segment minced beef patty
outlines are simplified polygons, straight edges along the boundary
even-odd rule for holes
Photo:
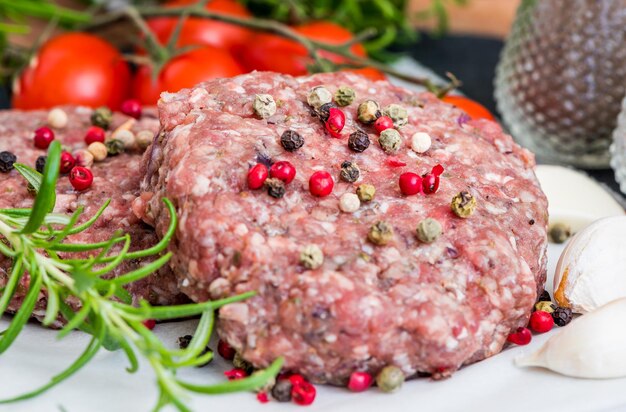
[[[256,290],[257,295],[243,302],[228,305],[219,310],[219,334],[258,368],[283,355],[286,369],[303,374],[314,381],[345,384],[352,371],[363,370],[376,374],[385,365],[398,365],[408,377],[422,371],[440,379],[465,365],[499,353],[510,331],[526,324],[539,290],[543,290],[546,270],[547,201],[535,177],[533,154],[519,147],[494,121],[468,120],[461,110],[442,102],[430,93],[414,93],[384,82],[372,82],[353,74],[324,74],[300,78],[270,73],[253,73],[229,79],[215,80],[175,94],[163,94],[159,106],[162,133],[146,154],[141,197],[133,204],[136,212],[163,234],[169,222],[160,198],[167,195],[176,205],[181,224],[170,247],[175,256],[171,266],[180,279],[181,290],[196,302]],[[404,142],[396,155],[387,155],[378,144],[374,128],[357,122],[357,105],[367,99],[376,100],[382,108],[395,102],[408,110],[409,122],[399,130]],[[344,84],[356,90],[356,100],[344,109],[347,123],[339,139],[331,137],[306,102],[310,88],[322,85],[333,93]],[[298,171],[282,198],[270,197],[266,190],[249,190],[246,181],[248,170],[259,161],[288,160]],[[439,190],[432,195],[402,196],[397,183],[401,172],[427,173],[438,163],[445,167]],[[376,197],[353,213],[341,213],[338,199],[364,182],[376,186]],[[308,190],[309,177],[320,169],[331,173],[336,183],[330,197],[313,197]],[[475,197],[478,207],[468,219],[458,218],[451,210],[451,199],[464,189]],[[420,243],[415,234],[418,223],[428,217],[439,220],[444,233],[432,244]],[[394,236],[387,245],[377,246],[368,241],[369,227],[382,220],[393,226]],[[324,265],[311,271],[299,263],[301,250],[312,243],[324,251]],[[261,120],[252,110],[256,94],[271,94],[277,105],[276,114]],[[372,144],[360,154],[348,149],[347,136],[359,128],[368,133]],[[279,140],[286,129],[298,132],[306,141],[295,153],[286,151]],[[358,163],[362,175],[356,183],[347,183],[339,179],[341,164],[346,160]],[[432,147],[422,155],[411,150],[410,138],[417,132],[427,132],[432,139]]]
[[[159,242],[153,229],[139,220],[131,211],[131,203],[139,191],[141,155],[137,152],[108,157],[105,161],[93,165],[94,182],[91,188],[83,192],[78,192],[73,189],[67,176],[59,176],[55,212],[72,214],[80,204],[84,207],[83,221],[94,215],[107,199],[111,200],[109,207],[94,225],[83,233],[69,236],[66,242],[87,243],[109,240],[118,229],[131,235],[132,243],[131,250],[145,249]],[[46,154],[46,150],[35,148],[32,135],[37,128],[46,125],[47,111],[10,111],[0,111],[0,152],[9,151],[16,155],[17,161],[34,167],[38,157]],[[145,299],[155,304],[170,304],[186,300],[178,290],[175,278],[169,268],[165,267],[153,275],[127,287],[135,299]],[[55,136],[69,152],[87,148],[83,138],[90,124],[91,109],[78,107],[63,107],[69,118],[67,128],[55,130]],[[0,208],[13,208],[32,207],[34,196],[28,192],[26,181],[15,169],[8,173],[0,173]],[[156,133],[160,124],[154,115],[148,115],[133,125],[132,131],[150,130]],[[9,313],[18,309],[29,285],[28,275],[19,284],[16,296],[9,307]],[[122,274],[140,267],[152,259],[123,262],[113,273]],[[7,272],[11,266],[10,260],[0,255],[0,286],[6,284]],[[46,297],[43,293],[33,315],[40,320],[45,312]],[[120,114],[114,114],[113,129],[130,119]]]

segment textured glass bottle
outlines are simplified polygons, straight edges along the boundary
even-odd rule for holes
[[[532,150],[541,162],[564,163],[591,168],[608,167],[611,133],[615,127],[621,101],[626,93],[626,0],[523,0],[518,10],[515,22],[502,54],[496,75],[496,99],[506,125],[518,142]]]

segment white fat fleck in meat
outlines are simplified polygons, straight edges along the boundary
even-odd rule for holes
[[[516,240],[514,236],[510,236],[509,238],[509,242],[510,242],[514,250],[517,250],[517,244]]]
[[[248,324],[249,316],[249,308],[247,304],[239,302],[235,303],[231,303],[224,306],[219,310],[219,315],[222,320],[228,320],[240,323],[244,325]]]
[[[337,336],[334,334],[328,334],[324,336],[324,340],[328,343],[333,343],[337,341]]]
[[[458,347],[459,343],[457,340],[450,336],[446,339],[445,344],[446,348],[449,350],[453,350]]]
[[[192,194],[198,196],[203,196],[208,193],[209,193],[210,189],[210,181],[206,177],[201,175],[197,175],[192,190]]]
[[[352,353],[359,359],[366,359],[370,356],[369,353],[369,349],[368,345],[360,345],[355,347],[354,347]]]
[[[494,215],[498,215],[505,214],[508,210],[507,208],[499,207],[495,206],[494,204],[489,202],[485,202],[484,204],[484,208],[490,213]]]
[[[536,201],[537,200],[536,196],[532,193],[528,191],[522,190],[523,191],[519,192],[519,196],[518,196],[521,201],[525,203],[531,203]]]

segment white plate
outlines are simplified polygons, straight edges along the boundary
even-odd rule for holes
[[[538,348],[555,330],[548,334],[535,337],[528,347],[513,347],[494,357],[464,368],[447,381],[435,382],[425,378],[408,382],[398,394],[388,395],[373,389],[365,393],[353,394],[344,389],[318,386],[317,400],[307,411],[337,412],[341,411],[378,412],[386,410],[405,411],[493,411],[526,412],[534,410],[578,412],[613,410],[626,410],[626,379],[604,380],[584,380],[565,377],[540,369],[519,369],[512,364],[512,359],[520,353]],[[123,370],[127,366],[122,353],[102,352],[82,371],[50,392],[33,400],[9,406],[0,406],[0,411],[23,412],[58,412],[61,407],[68,412],[80,411],[99,412],[119,411],[140,412],[150,410],[156,399],[154,380],[148,365],[143,364],[139,372],[131,376]],[[29,324],[12,348],[0,358],[0,398],[13,396],[42,385],[74,360],[87,342],[87,335],[75,333],[60,342],[55,340],[55,333],[34,324]],[[581,174],[550,167],[540,169],[539,176],[550,200],[552,217],[562,221],[574,216],[579,228],[602,216],[624,213],[593,181],[585,181],[586,188],[580,188]],[[251,393],[196,397],[189,401],[193,409],[231,412],[292,411],[298,406],[273,402],[268,405],[259,404]],[[206,383],[221,381],[228,366],[218,355],[211,366],[186,371],[181,375],[190,380]],[[165,341],[175,345],[177,337],[193,331],[193,321],[157,325],[157,332]],[[553,272],[562,247],[550,244],[547,288],[551,289]],[[0,320],[0,330],[7,325],[6,320]],[[572,208],[572,201],[584,207]]]

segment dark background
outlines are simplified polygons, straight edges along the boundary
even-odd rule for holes
[[[502,40],[482,37],[451,35],[434,38],[425,33],[421,33],[419,43],[396,49],[396,51],[408,54],[424,65],[430,68],[442,77],[448,72],[454,73],[463,83],[461,91],[470,98],[479,102],[489,109],[493,113],[497,113],[494,97],[494,84],[495,70],[503,44]],[[619,193],[619,187],[615,180],[612,170],[587,170],[586,172]],[[0,109],[9,108],[9,103],[6,88],[0,88]]]

